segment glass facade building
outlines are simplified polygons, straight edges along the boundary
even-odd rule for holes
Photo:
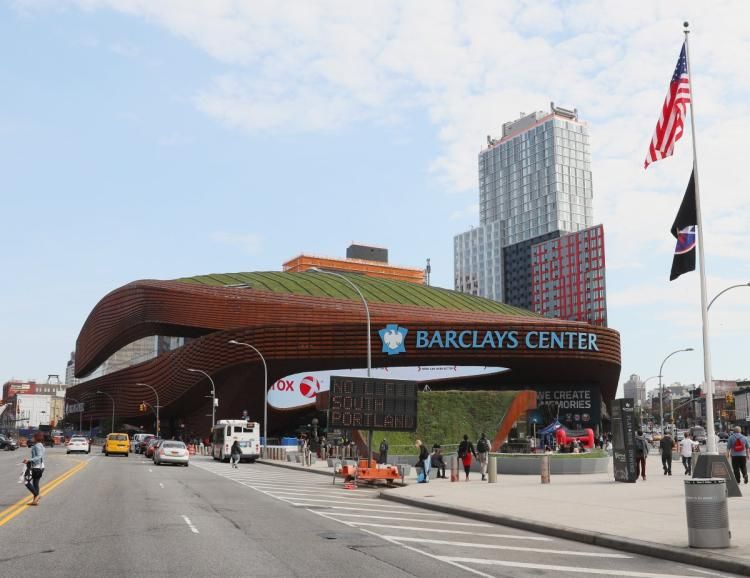
[[[593,223],[593,191],[588,126],[579,120],[577,111],[556,107],[553,102],[549,112],[539,111],[504,124],[501,139],[487,138],[488,146],[479,153],[478,165],[479,183],[480,227],[454,237],[454,286],[457,290],[499,300],[509,304],[528,309],[536,309],[533,281],[532,253],[535,245],[589,229]],[[559,311],[568,311],[567,302],[556,308],[551,307],[553,300],[547,304],[550,317]],[[575,314],[559,313],[562,318],[577,319],[580,312],[576,309]],[[495,250],[495,234],[499,237],[500,251]],[[497,278],[502,280],[501,290],[497,288]],[[603,289],[603,267],[601,281],[595,280]],[[485,232],[492,229],[491,237]]]

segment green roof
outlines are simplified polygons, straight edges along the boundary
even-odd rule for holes
[[[343,275],[358,287],[368,302],[389,303],[452,310],[495,313],[504,315],[538,317],[529,311],[485,298],[469,295],[452,290],[366,276],[359,274],[347,273]],[[346,299],[359,300],[359,296],[347,282],[337,276],[318,272],[274,272],[249,272],[203,275],[178,279],[175,281],[212,286],[231,286],[275,292]]]

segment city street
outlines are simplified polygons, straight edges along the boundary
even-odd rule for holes
[[[376,491],[370,489],[344,490],[323,476],[257,464],[242,464],[238,470],[203,457],[194,458],[189,468],[156,465],[138,455],[106,458],[95,447],[89,456],[66,456],[62,449],[49,450],[43,487],[47,489],[38,508],[17,505],[28,493],[16,482],[27,450],[0,453],[0,542],[4,546],[0,561],[0,575],[91,576],[347,576],[586,576],[730,576],[681,565],[533,534],[378,500]]]

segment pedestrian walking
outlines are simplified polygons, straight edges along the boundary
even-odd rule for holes
[[[238,468],[238,464],[240,461],[242,453],[242,449],[241,448],[238,440],[235,440],[232,445],[230,450],[231,464],[233,468]]]
[[[684,475],[691,475],[692,471],[693,442],[690,438],[689,432],[685,432],[683,440],[679,444],[680,455],[684,469]]]
[[[469,482],[469,475],[472,462],[472,456],[476,458],[477,454],[473,444],[469,439],[468,435],[464,434],[463,440],[458,447],[458,457],[463,463],[465,474],[465,481]]]
[[[481,480],[485,482],[487,471],[488,459],[490,448],[490,444],[485,433],[481,433],[480,438],[477,443],[477,447],[476,447],[478,458],[480,464]]]
[[[744,478],[744,483],[748,484],[747,460],[750,455],[750,443],[747,438],[742,434],[742,430],[740,426],[735,426],[734,431],[727,440],[727,456],[731,458],[731,463],[736,481],[739,485],[741,477]]]
[[[421,480],[418,474],[418,483],[429,483],[429,472],[431,464],[429,453],[426,445],[421,440],[417,440],[415,444],[419,451],[418,459],[415,467],[422,469]]]
[[[387,439],[384,438],[380,444],[379,451],[378,464],[387,464],[387,457],[389,446]]]
[[[431,467],[436,469],[437,473],[436,477],[446,479],[446,466],[442,452],[441,446],[438,444],[434,444],[432,449],[432,453],[430,457]]]
[[[670,434],[666,433],[662,438],[659,443],[662,464],[665,476],[671,476],[672,474],[671,468],[673,456],[672,454],[674,446],[674,441]]]
[[[42,432],[36,432],[33,437],[34,444],[31,449],[31,458],[23,461],[30,470],[30,475],[27,479],[26,486],[33,495],[32,501],[29,505],[37,506],[40,500],[40,483],[45,467],[44,461],[45,449],[43,444],[44,436]]]
[[[643,481],[646,481],[646,461],[649,451],[649,445],[643,435],[643,431],[639,429],[636,433],[635,441],[636,461],[636,481],[639,476],[641,476]]]

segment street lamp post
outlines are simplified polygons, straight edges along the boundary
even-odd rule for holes
[[[264,442],[263,444],[264,454],[268,452],[265,451],[268,444],[267,428],[268,414],[268,373],[266,360],[259,350],[251,344],[234,340],[231,340],[227,343],[247,347],[253,350],[260,358],[264,367],[264,401],[263,422]]]
[[[79,434],[82,434],[82,422],[83,408],[81,408],[78,413],[79,413]],[[65,399],[69,399],[76,402],[76,403],[80,405],[81,403],[80,401],[74,398],[70,397],[66,395]],[[67,413],[67,405],[66,407],[66,415]]]
[[[663,397],[663,391],[662,374],[664,365],[669,358],[676,354],[680,352],[686,352],[693,351],[693,348],[685,348],[674,351],[667,356],[662,362],[660,368],[658,378],[659,376],[660,406],[660,414],[661,434],[664,435]]]
[[[110,433],[114,432],[115,412],[115,401],[113,396],[107,393],[97,389],[96,393],[105,395],[110,398],[110,399],[112,403],[112,420],[111,431]]]
[[[717,294],[709,303],[706,310],[709,310],[712,304],[722,295],[728,291],[735,288],[744,287],[750,287],[750,282],[746,283],[738,284],[730,286],[724,289]]]
[[[148,384],[144,383],[136,383],[137,386],[143,386],[148,388],[152,390],[156,398],[156,407],[155,405],[156,413],[156,437],[160,439],[160,422],[159,411],[161,407],[157,390],[152,386]]]
[[[202,370],[198,369],[188,368],[187,370],[188,372],[199,373],[205,376],[210,381],[212,388],[211,392],[212,402],[212,431],[215,425],[215,419],[216,397],[216,389],[214,381],[208,373]]]
[[[367,325],[367,377],[371,378],[371,319],[368,304],[360,289],[347,277],[341,274],[334,272],[317,268],[312,268],[309,270],[330,275],[340,278],[353,288],[360,298],[364,306],[366,315]],[[369,467],[372,454],[372,445],[373,429],[368,430],[368,465]]]

